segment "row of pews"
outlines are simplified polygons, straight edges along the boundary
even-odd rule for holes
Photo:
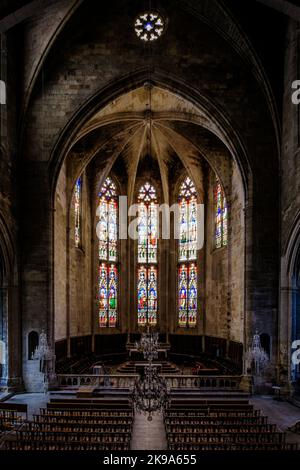
[[[12,451],[64,451],[68,450],[75,451],[124,451],[130,449],[131,436],[134,416],[132,406],[128,400],[122,399],[118,401],[102,400],[98,402],[87,400],[68,400],[56,401],[48,403],[46,408],[41,408],[39,414],[33,415],[32,421],[27,419],[14,429],[14,434],[10,433],[5,442],[5,449]]]
[[[27,420],[28,416],[27,404],[4,403],[0,403],[0,439],[6,433],[14,430],[19,427]]]
[[[223,451],[265,451],[270,450],[274,451],[297,450],[297,444],[287,444],[285,433],[279,432],[276,425],[268,423],[268,418],[261,415],[260,411],[255,409],[247,400],[194,400],[172,399],[164,415],[165,426],[169,451],[212,451],[216,450]]]

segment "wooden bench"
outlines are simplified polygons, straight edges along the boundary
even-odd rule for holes
[[[24,413],[26,416],[27,418],[28,409],[28,405],[26,404],[10,403],[4,402],[0,402],[0,411],[3,410],[14,411],[20,413]]]
[[[112,409],[110,408],[119,409],[132,409],[132,407],[128,400],[112,401],[114,400],[98,400],[76,399],[72,400],[72,399],[64,401],[53,400],[46,404],[48,409],[86,409]]]
[[[91,386],[81,386],[78,390],[76,394],[77,397],[80,398],[88,398],[93,397],[93,395],[97,387]]]

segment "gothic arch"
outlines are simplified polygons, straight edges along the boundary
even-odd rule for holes
[[[251,193],[251,168],[245,145],[234,124],[230,122],[229,118],[226,114],[225,110],[210,101],[197,90],[193,89],[170,75],[155,71],[151,80],[153,84],[177,94],[200,109],[208,117],[209,130],[214,134],[221,139],[237,163],[241,173],[243,180],[246,197],[248,198]],[[111,101],[132,90],[143,86],[145,82],[149,81],[149,74],[148,70],[142,70],[124,77],[110,84],[98,92],[77,110],[61,133],[51,153],[49,165],[51,181],[52,199],[53,199],[57,180],[62,163],[65,157],[71,149],[73,145],[85,124],[94,114],[105,106]]]

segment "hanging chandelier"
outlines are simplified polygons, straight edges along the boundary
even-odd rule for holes
[[[254,367],[254,371],[255,375],[260,375],[266,367],[269,361],[269,359],[268,355],[262,347],[261,345],[260,336],[257,330],[253,337],[251,347],[249,347],[246,357],[247,360],[250,367],[253,363]]]
[[[158,358],[159,338],[158,332],[154,332],[150,331],[148,326],[147,332],[142,333],[140,341],[135,343],[135,347],[139,352],[143,354],[143,357],[147,360],[152,363],[153,360]]]
[[[157,374],[157,368],[153,366],[154,365],[150,363],[145,367],[143,376],[136,380],[132,394],[132,401],[137,411],[141,413],[148,414],[148,421],[152,421],[152,413],[159,411],[163,411],[167,406],[169,402],[169,391],[165,379]]]
[[[169,402],[169,392],[167,383],[163,377],[158,374],[157,369],[153,364],[153,360],[158,358],[159,338],[158,332],[150,331],[148,326],[147,332],[142,333],[140,341],[135,343],[136,349],[143,354],[143,356],[148,362],[144,369],[144,373],[135,382],[131,397],[133,404],[138,412],[148,414],[148,420],[152,421],[152,413],[159,411],[163,411],[167,406]]]
[[[55,358],[56,358],[54,349],[48,344],[47,336],[43,330],[39,336],[39,343],[34,352],[31,359],[36,359],[40,361],[40,371],[44,376],[44,392],[47,392],[50,384],[51,386],[56,383],[55,364]]]

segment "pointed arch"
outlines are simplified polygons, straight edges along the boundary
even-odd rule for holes
[[[178,250],[178,326],[184,328],[188,327],[193,329],[197,324],[198,296],[198,290],[197,286],[198,282],[197,249],[197,192],[194,183],[190,177],[186,176],[180,185],[178,194],[179,212],[179,224],[178,231],[179,235]]]
[[[119,274],[119,267],[118,262],[119,258],[118,239],[118,198],[117,185],[111,177],[107,177],[102,186],[98,195],[98,206],[97,213],[99,217],[99,221],[97,225],[97,233],[99,241],[98,261],[99,259],[98,282],[99,320],[99,326],[102,328],[108,327],[113,328],[117,326],[118,320],[118,296]]]
[[[157,290],[158,284],[158,270],[157,266],[158,260],[158,206],[157,191],[155,187],[147,181],[139,187],[138,196],[138,247],[137,260],[138,264],[137,281],[138,320],[138,326],[144,326],[148,325],[152,326],[157,324],[158,306],[158,294]]]

